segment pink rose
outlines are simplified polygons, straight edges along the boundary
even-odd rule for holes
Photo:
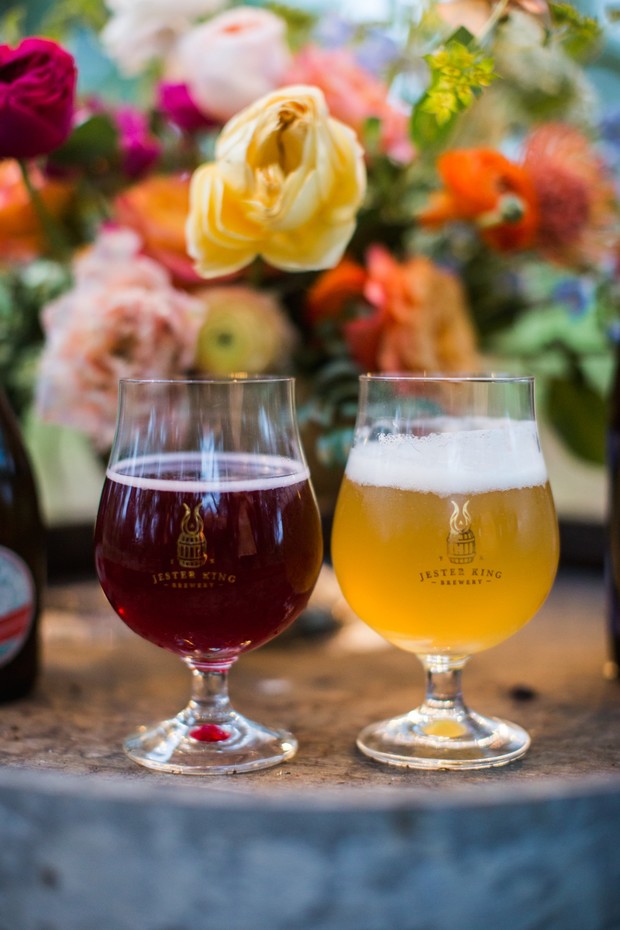
[[[406,163],[414,157],[414,149],[408,137],[408,115],[388,101],[388,89],[385,84],[362,68],[356,61],[351,52],[345,49],[323,49],[311,45],[303,48],[295,57],[285,77],[285,83],[314,85],[322,90],[331,115],[353,128],[362,138],[365,122],[372,117],[381,120],[380,141],[381,150],[399,162]]]
[[[186,83],[191,98],[203,115],[225,122],[248,105],[281,85],[290,61],[286,40],[286,24],[280,17],[264,9],[241,6],[224,12],[191,30],[179,41],[165,79]]]
[[[37,389],[37,407],[41,418],[83,430],[100,450],[108,450],[114,434],[118,380],[122,377],[172,377],[186,372],[192,367],[198,330],[205,316],[202,303],[173,287],[165,270],[151,259],[140,254],[140,238],[130,230],[106,229],[93,246],[77,259],[74,267],[75,281],[72,289],[45,307],[42,320],[47,342],[41,360]]]
[[[63,143],[71,132],[77,72],[73,57],[55,42],[41,38],[26,38],[14,49],[7,45],[0,46],[0,158],[31,158],[48,154]]]

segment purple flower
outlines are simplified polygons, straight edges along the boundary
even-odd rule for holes
[[[354,39],[354,27],[352,23],[335,14],[327,14],[322,16],[314,32],[313,40],[323,48],[338,48],[348,44]]]
[[[592,285],[588,282],[577,277],[568,277],[561,280],[553,289],[553,299],[565,305],[568,310],[570,315],[576,318],[583,316],[591,305],[592,297]]]
[[[607,113],[601,123],[601,147],[606,161],[616,176],[616,186],[620,194],[620,179],[618,175],[620,171],[620,110],[616,109]]]
[[[328,14],[321,18],[313,35],[314,41],[321,47],[327,49],[339,49],[343,47],[349,47],[360,67],[376,76],[383,74],[387,67],[399,56],[399,48],[397,42],[387,34],[382,28],[367,27],[361,36],[357,35],[354,25],[336,14]]]
[[[359,64],[366,70],[376,75],[384,73],[390,64],[395,61],[399,53],[397,43],[384,32],[378,29],[368,30],[364,39],[354,50],[355,57]]]

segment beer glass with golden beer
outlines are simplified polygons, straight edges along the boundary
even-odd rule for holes
[[[243,654],[266,643],[290,625],[306,605],[323,561],[320,518],[300,442],[294,408],[292,379],[267,377],[187,381],[121,381],[117,430],[102,493],[95,533],[95,563],[103,591],[123,622],[139,636],[180,656],[192,672],[193,690],[189,705],[173,718],[141,728],[123,744],[131,759],[157,771],[191,774],[220,774],[260,769],[284,761],[294,754],[298,743],[290,733],[253,723],[231,708],[226,679],[231,665]]]
[[[427,673],[427,693],[421,706],[407,714],[366,727],[356,741],[361,751],[374,759],[401,766],[423,768],[479,768],[505,764],[525,754],[530,742],[528,734],[516,724],[475,713],[463,703],[460,672],[470,656],[511,636],[534,616],[552,587],[559,557],[557,520],[536,424],[532,377],[431,377],[400,375],[362,375],[355,434],[337,504],[332,539],[333,565],[344,596],[355,613],[395,646],[418,655]]]

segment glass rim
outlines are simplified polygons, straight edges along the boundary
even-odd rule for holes
[[[119,378],[119,385],[173,385],[177,384],[186,386],[191,385],[261,383],[295,383],[295,376],[261,374],[253,375],[235,374],[218,376],[198,377],[148,378]]]
[[[406,372],[375,373],[370,372],[359,375],[359,383],[394,382],[401,382],[426,383],[430,382],[441,383],[478,383],[485,384],[522,383],[533,384],[535,380],[535,375],[518,375],[506,373],[485,373],[455,374],[433,373],[426,374]]]

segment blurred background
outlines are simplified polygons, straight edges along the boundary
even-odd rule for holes
[[[152,0],[30,0],[26,3],[0,3],[0,37],[14,48],[27,36],[49,36],[76,58],[78,78],[70,133],[50,152],[25,159],[0,150],[0,381],[17,413],[35,466],[46,522],[61,544],[50,555],[58,570],[89,558],[90,534],[114,427],[117,378],[277,371],[297,375],[300,423],[316,489],[328,525],[352,430],[361,370],[449,371],[500,370],[535,374],[543,444],[562,524],[564,559],[601,563],[607,507],[606,445],[619,325],[618,298],[620,139],[620,28],[609,5],[582,0],[574,7],[537,0],[491,4],[484,0],[414,3],[368,0],[364,3],[229,4],[221,0],[183,0],[171,12]],[[217,160],[216,140],[226,123],[263,92],[292,83],[313,84],[322,90],[332,116],[354,129],[362,145],[368,186],[343,256],[333,267],[284,269],[257,258],[236,272],[203,279],[188,256],[185,236],[191,176],[200,165]]]

